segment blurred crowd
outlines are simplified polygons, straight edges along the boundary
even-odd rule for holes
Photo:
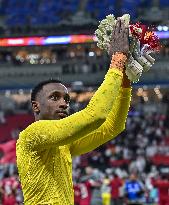
[[[27,50],[26,48],[22,48],[17,50],[5,51],[0,51],[0,62],[1,66],[7,67],[11,69],[15,69],[15,66],[22,68],[23,66],[27,65],[31,66],[40,65],[41,67],[47,65],[55,65],[59,66],[58,70],[59,74],[63,74],[86,73],[94,73],[105,70],[109,67],[110,59],[106,53],[101,51],[95,44],[92,44],[87,46],[83,45],[77,45],[65,47],[55,48],[41,48],[31,49]],[[162,47],[160,53],[156,54],[155,58],[161,61],[166,60],[169,56],[169,41],[162,41]]]
[[[105,204],[116,204],[120,205],[125,203],[140,204],[157,203],[159,199],[164,201],[165,203],[169,202],[169,197],[168,193],[169,187],[169,171],[166,164],[158,165],[152,161],[153,157],[159,154],[166,156],[169,155],[169,146],[165,144],[165,139],[168,134],[168,132],[165,126],[165,116],[157,114],[152,114],[148,116],[130,116],[128,117],[126,130],[115,139],[94,151],[76,159],[74,163],[75,170],[74,174],[75,188],[79,191],[75,191],[76,195],[77,205],[86,204],[86,205]],[[165,193],[161,196],[159,191],[162,189],[166,189]],[[91,202],[82,203],[82,200],[87,200]],[[86,190],[86,197],[82,196]],[[87,166],[85,172],[81,171]],[[161,200],[158,204],[162,204]]]
[[[156,111],[148,112],[144,108],[146,107],[144,103],[140,101],[139,103],[131,106],[126,125],[126,129],[119,136],[92,152],[73,159],[73,176],[75,195],[75,205],[104,205],[143,204],[153,204],[168,205],[169,199],[169,161],[163,159],[169,157],[169,139],[168,118],[167,113],[162,113],[156,107]],[[22,204],[23,198],[15,163],[4,164],[0,163],[0,199],[2,205],[18,205]],[[76,96],[71,103],[71,113],[73,113],[84,108],[87,104],[89,99],[80,101]],[[0,126],[4,126],[7,122],[7,118],[5,113],[1,111]],[[11,134],[13,139],[17,140],[19,131],[23,128],[17,128]],[[27,104],[21,104],[21,108],[28,109]],[[160,163],[156,160],[160,155]],[[163,108],[166,104],[160,102]],[[154,104],[149,103],[152,108]],[[3,153],[0,152],[2,157]]]
[[[22,68],[26,65],[32,66],[41,65],[36,68],[41,70],[42,66],[53,65],[58,66],[55,71],[59,74],[79,74],[94,73],[106,70],[109,66],[110,60],[107,54],[102,52],[97,48],[95,44],[85,46],[83,45],[77,45],[57,48],[38,48],[30,50],[23,48],[16,51],[6,51],[0,52],[0,63],[3,67],[7,67],[11,69],[15,69],[15,66]]]
[[[87,44],[77,44],[63,45],[57,46],[39,47],[25,48],[27,47],[21,48],[4,50],[0,52],[0,62],[11,62],[15,60],[19,62],[24,65],[25,64],[44,64],[55,63],[60,62],[65,60],[69,61],[70,60],[75,60],[79,59],[80,60],[84,60],[84,59],[88,60],[92,57],[95,58],[100,56],[104,58],[105,58],[104,53],[97,47],[95,43],[91,43]]]
[[[0,204],[5,205],[17,205],[22,204],[23,200],[23,196],[21,186],[19,180],[19,179],[17,171],[16,164],[1,164],[0,167]]]

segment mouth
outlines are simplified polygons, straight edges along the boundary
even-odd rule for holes
[[[60,111],[62,112],[58,112],[58,114],[61,119],[67,117],[68,115],[68,113],[64,111]]]

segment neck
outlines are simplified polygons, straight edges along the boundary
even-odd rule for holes
[[[35,121],[39,121],[40,120],[40,116],[36,114],[34,114]]]

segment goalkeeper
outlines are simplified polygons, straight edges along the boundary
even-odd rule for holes
[[[124,130],[131,98],[131,85],[125,73],[125,64],[129,50],[128,34],[128,30],[122,20],[118,19],[112,35],[111,52],[111,64],[103,82],[90,101],[87,107],[83,110],[72,115],[68,116],[69,98],[68,90],[63,84],[58,81],[47,81],[39,83],[33,90],[31,96],[32,107],[36,121],[20,133],[16,148],[17,158],[17,163],[19,174],[24,196],[24,205],[74,205],[74,199],[72,177],[72,157],[86,153],[112,139]]]

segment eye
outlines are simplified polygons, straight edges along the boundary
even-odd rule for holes
[[[54,95],[53,95],[49,98],[55,101],[57,101],[58,100],[58,96]]]
[[[68,95],[67,94],[64,98],[64,99],[67,104],[70,103],[70,96]]]

